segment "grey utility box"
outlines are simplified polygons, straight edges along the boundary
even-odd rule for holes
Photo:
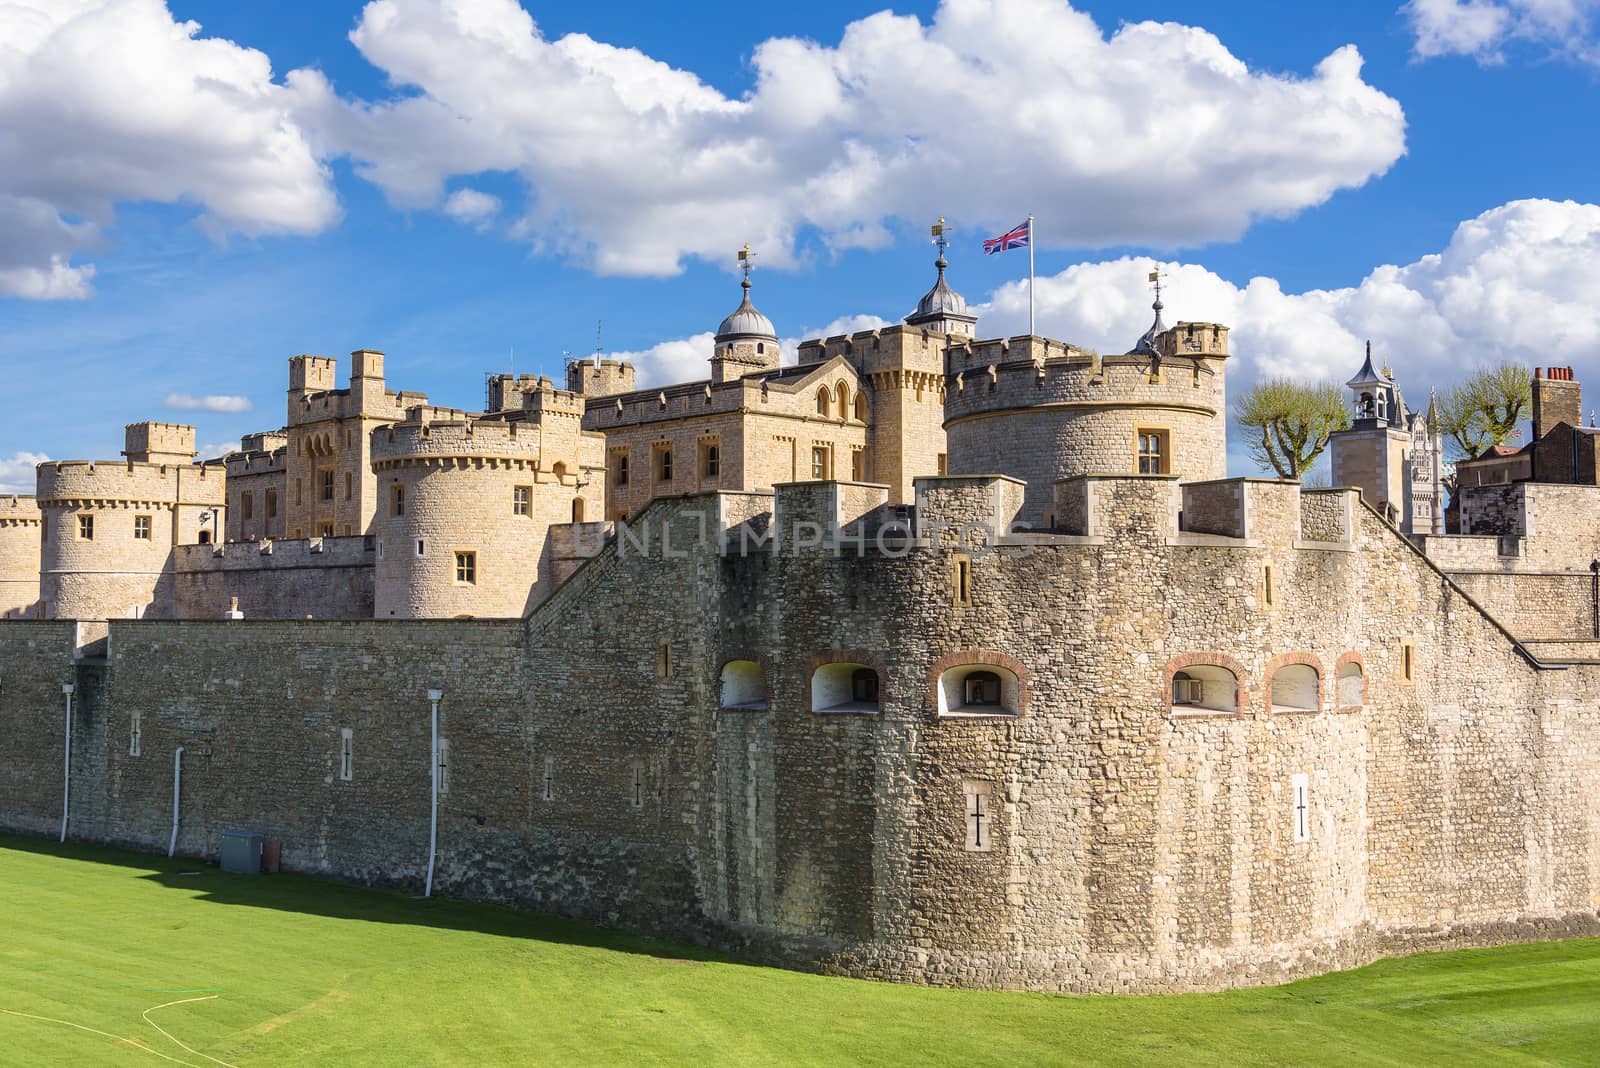
[[[261,872],[262,849],[264,836],[258,833],[233,831],[222,833],[221,866],[224,871],[240,873],[257,874]]]

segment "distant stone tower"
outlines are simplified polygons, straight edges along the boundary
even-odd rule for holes
[[[1355,415],[1351,429],[1335,432],[1329,440],[1333,484],[1360,488],[1365,499],[1406,533],[1444,534],[1443,450],[1436,403],[1431,403],[1427,414],[1409,411],[1390,369],[1375,370],[1369,340],[1363,365],[1346,386],[1352,391]]]
[[[1229,354],[1226,325],[1183,321],[1170,329],[1163,324],[1158,294],[1154,322],[1128,354],[1103,357],[1060,341],[1028,336],[961,344],[953,338],[948,357],[945,410],[950,475],[1003,473],[1028,483],[1019,523],[1046,527],[1054,523],[1054,482],[1077,475],[1174,475],[1187,482],[1218,479],[1226,476],[1225,363]]]
[[[37,501],[42,519],[40,593],[45,618],[91,620],[148,616],[167,618],[174,612],[171,559],[173,546],[220,540],[225,511],[225,474],[221,465],[194,465],[194,427],[139,422],[126,427],[125,461],[63,461],[40,464],[37,469]]]
[[[739,264],[744,273],[742,282],[743,298],[739,307],[721,322],[714,338],[714,352],[711,360],[713,381],[719,383],[741,378],[751,374],[778,369],[779,363],[779,342],[772,321],[754,307],[750,300],[750,276],[754,255],[747,245],[739,254]]]
[[[33,615],[39,598],[40,536],[41,516],[34,497],[18,495],[0,496],[0,618],[28,618]]]
[[[581,430],[583,399],[543,378],[521,392],[522,409],[514,418],[478,419],[457,413],[429,422],[426,409],[414,409],[405,422],[379,429],[372,434],[373,471],[381,494],[381,511],[373,525],[376,538],[374,613],[379,620],[470,616],[482,618],[519,617],[553,590],[556,578],[550,542],[550,527],[600,518],[604,502],[604,439]]]

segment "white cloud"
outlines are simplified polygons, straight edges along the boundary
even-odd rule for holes
[[[1470,367],[1511,359],[1531,364],[1588,367],[1578,378],[1600,378],[1600,308],[1589,283],[1593,264],[1600,261],[1600,205],[1542,200],[1511,201],[1460,224],[1445,249],[1402,266],[1378,265],[1356,287],[1288,293],[1273,278],[1256,277],[1240,288],[1196,263],[1166,263],[1165,319],[1169,324],[1182,320],[1216,321],[1231,326],[1230,393],[1263,375],[1344,382],[1359,367],[1365,340],[1372,339],[1376,357],[1390,362],[1416,404],[1431,385],[1451,383]],[[1127,351],[1150,322],[1147,276],[1152,261],[1123,258],[1077,265],[1038,280],[1037,317],[1039,332],[1111,353]],[[1003,286],[978,310],[982,337],[1019,333],[1027,328],[1026,282]]]
[[[3,0],[0,4],[0,218],[0,297],[78,299],[88,295],[93,266],[71,264],[72,258],[94,248],[122,202],[192,203],[200,208],[199,223],[211,234],[312,234],[333,223],[339,213],[328,170],[320,163],[293,114],[296,97],[274,79],[267,56],[222,39],[200,37],[196,22],[175,22],[162,0]]]
[[[237,413],[249,411],[254,407],[249,397],[238,395],[213,395],[199,396],[183,393],[169,393],[166,397],[164,403],[167,408],[182,411],[198,411],[218,413]]]
[[[682,338],[667,340],[641,350],[607,353],[605,358],[629,361],[636,367],[637,388],[651,388],[683,382],[707,379],[710,375],[710,360],[714,347],[714,334],[709,331]],[[871,314],[857,314],[836,318],[821,328],[804,330],[800,336],[779,338],[780,365],[796,363],[798,346],[804,340],[869,330],[888,325],[886,320]]]
[[[459,194],[444,196],[450,179],[493,171],[520,173],[531,190],[515,231],[540,251],[566,254],[606,274],[667,274],[689,256],[717,260],[748,239],[780,267],[799,258],[798,233],[814,226],[835,249],[886,244],[891,218],[960,217],[976,225],[1009,225],[1030,208],[1072,205],[1042,231],[1046,241],[1084,245],[1132,243],[1171,247],[1236,237],[1259,217],[1286,217],[1383,172],[1404,152],[1404,119],[1398,103],[1361,80],[1361,57],[1350,45],[1332,52],[1306,77],[1252,71],[1205,29],[1152,21],[1123,26],[1110,36],[1062,0],[944,0],[930,24],[884,12],[850,23],[836,46],[786,37],[766,40],[754,49],[755,89],[736,100],[636,50],[616,48],[578,33],[548,41],[516,0],[372,0],[350,38],[400,91],[377,102],[342,101],[321,73],[296,70],[286,79],[322,152],[348,151],[361,172],[404,209],[460,207]]]
[[[1600,45],[1595,36],[1595,13],[1600,10],[1600,0],[1411,0],[1401,8],[1410,23],[1415,37],[1413,51],[1420,60],[1446,55],[1467,55],[1486,65],[1503,62],[1505,45],[1519,41],[1584,62],[1600,62]]]
[[[501,208],[501,201],[496,197],[471,188],[462,188],[451,194],[445,201],[442,209],[445,214],[461,222],[482,227],[498,214]]]
[[[9,459],[0,457],[0,494],[14,495],[18,494],[33,495],[36,490],[36,479],[35,464],[46,462],[49,458],[46,454],[20,451],[12,454]]]
[[[217,459],[239,450],[240,444],[239,439],[231,439],[227,441],[204,443],[198,446],[197,458],[201,460]]]

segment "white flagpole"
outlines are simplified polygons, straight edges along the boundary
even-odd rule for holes
[[[1029,284],[1029,335],[1031,336],[1035,334],[1034,317],[1034,246],[1035,242],[1034,217],[1031,213],[1028,217],[1028,227],[1029,235],[1028,239],[1030,275]]]

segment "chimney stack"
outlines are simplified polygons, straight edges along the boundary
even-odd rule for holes
[[[1532,392],[1532,435],[1534,441],[1539,441],[1558,424],[1564,422],[1573,427],[1581,427],[1581,390],[1571,367],[1553,367],[1542,369],[1536,367]]]

